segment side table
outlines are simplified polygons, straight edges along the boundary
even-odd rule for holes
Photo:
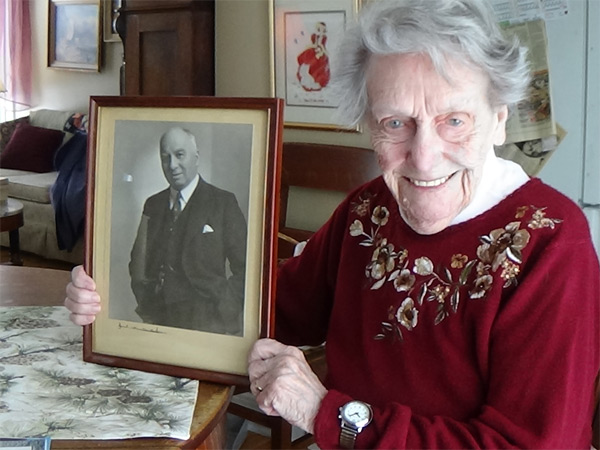
[[[0,232],[8,231],[9,233],[10,252],[12,265],[22,265],[23,263],[20,253],[19,232],[19,228],[24,225],[23,208],[23,204],[19,201],[8,197],[6,204],[0,204]]]

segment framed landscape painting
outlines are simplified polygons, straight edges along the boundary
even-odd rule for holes
[[[85,259],[86,269],[95,279],[102,302],[102,310],[93,324],[84,328],[84,359],[91,362],[229,384],[246,384],[246,355],[257,338],[272,336],[276,263],[277,209],[281,159],[282,101],[278,99],[195,97],[91,97]]]
[[[66,69],[99,72],[101,64],[102,36],[101,17],[101,7],[100,0],[49,0],[48,17],[48,67]]]

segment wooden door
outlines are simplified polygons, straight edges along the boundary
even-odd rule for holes
[[[214,2],[203,0],[177,2],[131,2],[126,3],[120,17],[124,22],[123,36],[125,55],[124,95],[174,96],[179,95],[214,95]]]

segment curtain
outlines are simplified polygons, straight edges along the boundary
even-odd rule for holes
[[[29,109],[31,103],[32,81],[32,40],[30,14],[30,0],[0,0],[0,36],[1,66],[0,77],[4,83],[6,91],[3,96],[9,105],[13,112]]]

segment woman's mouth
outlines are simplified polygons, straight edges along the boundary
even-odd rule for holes
[[[436,187],[441,185],[448,181],[452,176],[454,174],[432,180],[420,180],[412,178],[406,177],[407,180],[412,184],[418,187]]]

